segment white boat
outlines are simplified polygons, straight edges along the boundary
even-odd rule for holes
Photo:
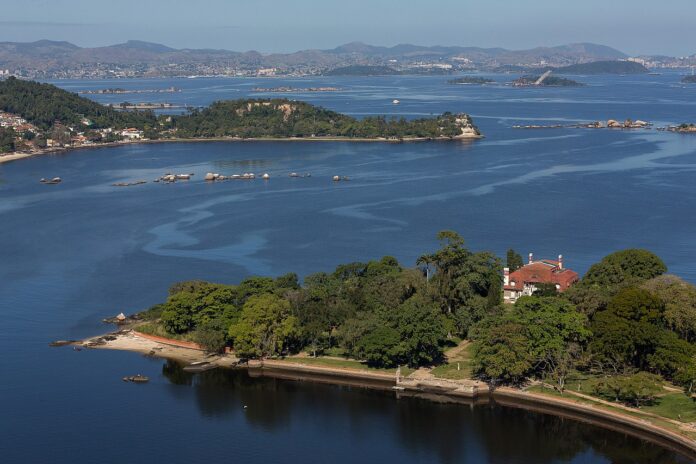
[[[400,104],[400,101],[398,99],[394,99],[392,103],[396,105]]]

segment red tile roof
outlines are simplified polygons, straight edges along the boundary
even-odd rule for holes
[[[559,267],[560,262],[551,260],[540,260],[526,265],[511,273],[509,277],[510,284],[505,286],[505,290],[522,290],[526,284],[541,283],[551,283],[559,285],[561,293],[579,280],[579,275],[572,270]],[[511,285],[514,281],[515,285]]]

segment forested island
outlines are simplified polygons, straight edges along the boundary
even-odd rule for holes
[[[537,84],[536,83],[540,78],[542,76],[526,75],[517,79],[512,82],[512,86],[527,86],[550,87],[580,87],[585,85],[570,79],[554,76],[547,76],[541,83]]]
[[[14,138],[13,143],[3,142],[0,146],[5,151],[24,150],[28,152],[49,148],[62,148],[124,141],[222,138],[241,139],[270,138],[274,139],[303,138],[316,140],[327,139],[404,140],[477,138],[481,135],[468,115],[447,113],[435,117],[410,120],[403,118],[372,117],[358,119],[307,103],[282,99],[251,99],[218,101],[203,109],[193,109],[182,115],[158,115],[148,110],[129,110],[103,105],[52,85],[10,78],[0,83],[0,120],[14,131],[3,130],[2,139]]]
[[[535,380],[552,384],[561,393],[569,383],[581,383],[586,393],[631,405],[655,405],[663,393],[662,386],[670,383],[678,387],[690,398],[696,385],[696,287],[670,274],[661,259],[648,251],[633,249],[612,253],[593,266],[580,281],[562,294],[552,285],[539,285],[533,296],[523,296],[513,305],[502,303],[503,260],[489,252],[478,252],[467,249],[462,238],[452,230],[439,233],[442,248],[419,257],[416,267],[404,267],[392,256],[364,263],[358,262],[340,265],[332,272],[307,275],[301,285],[295,273],[277,277],[251,277],[236,285],[194,281],[178,283],[170,289],[168,300],[139,314],[139,331],[161,336],[195,341],[214,353],[230,346],[238,357],[246,359],[281,357],[304,351],[315,357],[324,354],[361,360],[374,367],[410,366],[438,366],[435,371],[445,376],[456,375],[443,359],[445,350],[465,339],[471,340],[471,355],[465,375],[496,385],[522,385]],[[504,264],[513,271],[522,266],[522,257],[510,249]]]
[[[459,77],[448,81],[448,84],[462,84],[467,85],[465,84],[476,85],[482,85],[496,82],[492,79],[475,76],[462,76],[464,77]]]

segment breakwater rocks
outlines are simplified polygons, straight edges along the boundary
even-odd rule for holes
[[[663,131],[673,132],[680,133],[685,133],[696,134],[696,124],[685,124],[687,123],[676,126],[669,126],[662,128],[658,128],[658,130]]]

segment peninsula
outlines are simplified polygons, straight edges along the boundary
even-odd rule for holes
[[[463,239],[453,231],[441,231],[441,249],[420,256],[417,268],[405,268],[392,256],[364,263],[341,264],[333,272],[308,275],[302,285],[294,273],[276,277],[251,277],[234,286],[193,280],[172,285],[167,300],[129,318],[121,314],[112,321],[124,325],[118,332],[76,343],[85,347],[130,350],[187,362],[191,370],[235,366],[272,371],[325,375],[337,382],[346,378],[380,381],[401,391],[428,392],[467,398],[496,395],[588,413],[631,427],[641,427],[694,450],[696,407],[692,399],[696,382],[696,317],[696,287],[667,273],[663,260],[646,250],[630,249],[610,254],[592,266],[582,279],[559,260],[535,259],[531,253],[526,264],[515,250],[509,250],[504,261],[489,252],[476,252],[465,248]]]
[[[433,117],[408,120],[404,118],[370,117],[358,119],[304,102],[281,99],[251,99],[218,101],[203,109],[191,109],[187,114],[179,115],[156,114],[150,109],[168,109],[167,105],[119,105],[120,109],[103,105],[52,85],[10,78],[0,82],[0,120],[3,130],[0,136],[4,142],[0,146],[2,152],[29,155],[42,153],[46,151],[107,144],[146,141],[217,140],[335,140],[388,141],[453,140],[481,138],[481,134],[469,115],[448,113]]]

